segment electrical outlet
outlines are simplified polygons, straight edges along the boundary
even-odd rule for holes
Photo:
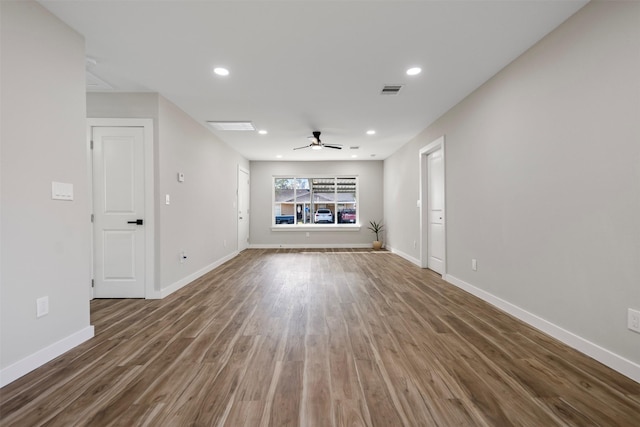
[[[182,263],[186,262],[187,258],[187,255],[185,250],[181,250],[179,253],[179,259],[180,263]]]
[[[640,333],[640,311],[629,308],[628,311],[628,329]]]
[[[44,296],[44,297],[39,298],[36,300],[37,318],[43,317],[49,313],[49,303],[48,296]]]
[[[477,261],[476,259],[472,259],[471,262],[471,267],[473,271],[477,271]]]

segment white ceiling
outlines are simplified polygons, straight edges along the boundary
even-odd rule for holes
[[[86,55],[98,62],[87,67],[96,82],[115,91],[150,91],[162,94],[203,125],[212,120],[252,121],[257,129],[268,130],[267,136],[252,132],[210,131],[250,160],[276,160],[276,155],[282,155],[282,160],[352,160],[352,154],[359,160],[383,160],[583,6],[585,0],[417,1],[335,1],[321,0],[275,1],[140,1],[88,1],[40,0],[43,5],[86,38]],[[292,150],[309,143],[307,136],[319,129],[323,143],[344,145],[344,150]],[[379,95],[384,84],[404,84],[399,96]],[[217,77],[211,70],[218,65],[230,69],[229,77]],[[404,71],[411,66],[419,66],[424,70],[419,76],[407,76]],[[365,135],[368,129],[376,129],[376,136]]]

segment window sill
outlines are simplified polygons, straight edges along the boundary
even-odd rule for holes
[[[360,231],[362,225],[358,224],[295,224],[282,224],[278,225],[272,225],[271,230],[276,232],[285,231],[289,232],[294,231],[301,231],[308,232],[312,231],[317,232],[330,231],[351,232],[356,231]]]

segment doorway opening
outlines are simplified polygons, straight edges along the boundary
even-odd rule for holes
[[[421,268],[428,268],[444,276],[446,275],[446,242],[445,179],[445,138],[443,135],[419,151],[420,171],[420,260]]]
[[[154,231],[153,124],[152,119],[87,119],[87,126],[89,178],[91,184],[90,200],[92,208],[92,254],[90,298],[161,298],[154,286]]]
[[[250,172],[238,165],[238,183],[237,200],[238,214],[237,241],[238,252],[241,252],[249,247],[250,217]]]

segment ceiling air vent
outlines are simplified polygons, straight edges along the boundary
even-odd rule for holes
[[[386,85],[382,88],[381,93],[381,95],[397,95],[403,86],[404,85]]]
[[[253,131],[256,129],[251,122],[237,121],[208,121],[207,123],[215,129],[217,130],[230,131]]]

